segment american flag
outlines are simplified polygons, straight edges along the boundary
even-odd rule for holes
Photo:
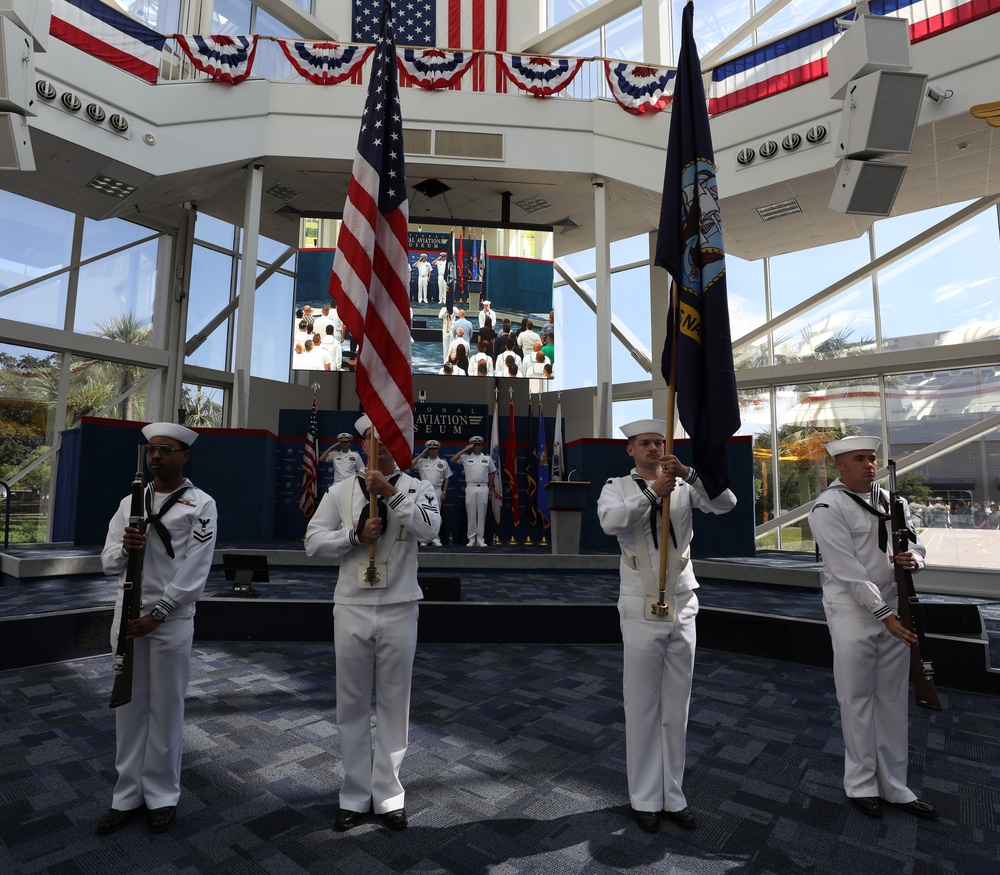
[[[393,26],[399,46],[432,47],[503,52],[507,50],[508,0],[395,0]],[[371,42],[375,40],[381,0],[354,0],[353,42]],[[479,55],[472,64],[472,90],[484,92],[487,75],[490,70],[496,84],[495,91],[502,93],[507,91],[507,81],[493,58]]]
[[[360,403],[401,470],[411,466],[413,439],[413,392],[411,364],[408,240],[408,208],[401,115],[399,103],[395,45],[389,19],[389,2],[385,1],[359,137],[330,283],[330,293],[337,303],[339,314],[351,335],[358,340],[356,383]]]
[[[301,466],[303,471],[303,477],[299,504],[300,508],[307,518],[311,518],[315,510],[318,491],[319,456],[318,445],[318,412],[316,395],[314,395],[311,413],[305,441]]]

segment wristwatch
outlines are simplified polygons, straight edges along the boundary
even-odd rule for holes
[[[166,619],[167,615],[163,609],[159,607],[155,607],[151,612],[152,618],[158,622],[162,622]]]

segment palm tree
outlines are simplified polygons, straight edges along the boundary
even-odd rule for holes
[[[132,364],[96,360],[91,363],[90,378],[96,382],[111,384],[114,388],[112,397],[126,395],[118,409],[119,418],[129,420],[142,416],[145,411],[145,400],[144,393],[132,393],[131,388],[142,378],[144,369]],[[136,346],[144,347],[149,345],[151,337],[152,327],[151,323],[141,320],[131,313],[124,313],[116,316],[106,322],[95,323],[97,336]]]
[[[189,386],[184,386],[182,393],[182,405],[186,411],[185,424],[189,426],[218,427],[222,426],[222,406],[207,395],[203,393],[201,386],[196,386],[194,395],[192,395]]]

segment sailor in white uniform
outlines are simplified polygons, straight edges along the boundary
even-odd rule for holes
[[[425,449],[414,459],[414,465],[421,480],[428,482],[433,488],[439,507],[443,509],[449,479],[452,475],[453,471],[449,462],[439,457],[440,447],[440,442],[436,440],[428,440],[425,445]],[[438,547],[443,546],[439,537],[435,537],[431,543]]]
[[[693,829],[696,825],[682,789],[686,747],[686,730],[696,646],[697,582],[690,560],[690,544],[693,536],[692,507],[715,515],[729,512],[737,502],[729,489],[710,500],[695,470],[665,452],[665,421],[643,419],[620,427],[628,439],[627,452],[636,462],[629,475],[608,480],[598,501],[598,515],[603,531],[617,537],[621,548],[619,613],[624,644],[623,686],[626,732],[626,759],[630,802],[639,827],[648,832],[658,831],[660,811],[682,828]],[[664,618],[649,616],[648,603],[659,600],[659,546],[662,504],[669,497],[670,537],[665,598],[671,609]]]
[[[180,790],[185,698],[188,683],[195,604],[203,591],[213,558],[217,516],[215,501],[185,478],[182,472],[198,433],[177,424],[160,422],[144,426],[147,466],[154,477],[145,494],[146,533],[130,526],[131,495],[124,498],[111,521],[101,558],[105,574],[118,574],[119,588],[112,626],[112,649],[116,649],[130,551],[143,549],[140,617],[128,621],[128,636],[133,642],[133,677],[131,701],[115,708],[118,778],[110,809],[96,829],[101,836],[123,827],[136,812],[146,808],[151,832],[165,832],[174,821]]]
[[[418,275],[418,303],[428,303],[428,294],[430,277],[432,270],[432,265],[427,259],[426,254],[421,254],[414,265]]]
[[[883,799],[918,817],[933,819],[938,813],[907,787],[908,745],[907,717],[910,655],[908,648],[918,639],[902,625],[895,612],[898,604],[893,562],[913,572],[923,569],[926,551],[918,537],[906,552],[892,557],[888,517],[888,494],[876,485],[878,438],[871,436],[851,436],[825,445],[841,475],[817,499],[808,519],[823,559],[823,603],[834,651],[834,678],[840,709],[845,751],[844,787],[850,803],[868,817],[881,817]]]
[[[497,469],[491,457],[482,452],[484,440],[481,436],[475,436],[470,439],[470,443],[451,457],[451,463],[462,463],[466,485],[465,504],[468,521],[468,546],[486,547],[485,535],[486,513],[489,495],[493,488],[493,481]]]
[[[390,830],[406,828],[405,794],[398,775],[408,742],[408,725],[412,672],[417,636],[418,601],[422,596],[417,577],[417,543],[438,537],[441,515],[430,484],[399,472],[389,451],[379,441],[375,468],[334,485],[324,496],[306,529],[305,554],[340,561],[334,597],[337,723],[344,774],[335,826],[340,831],[354,828],[371,809]],[[372,426],[367,415],[356,421],[357,430],[365,437]],[[371,543],[375,543],[375,576],[368,576]],[[376,693],[374,742],[372,736],[372,685]],[[377,495],[377,514],[369,516],[370,494]]]
[[[335,484],[365,471],[366,463],[360,452],[351,450],[352,435],[348,432],[341,432],[337,437],[339,443],[331,446],[319,456],[319,461],[323,462],[329,457],[333,466],[334,472],[333,483]]]

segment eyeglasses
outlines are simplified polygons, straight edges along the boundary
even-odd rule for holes
[[[145,455],[150,455],[159,454],[163,456],[168,456],[173,453],[183,451],[178,448],[175,448],[168,445],[154,445],[150,444],[145,447]]]

